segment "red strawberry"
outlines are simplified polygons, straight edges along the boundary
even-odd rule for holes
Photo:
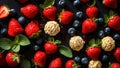
[[[88,34],[95,31],[97,27],[96,23],[92,20],[91,19],[88,19],[84,20],[84,21],[82,25],[82,33],[84,34]]]
[[[0,56],[0,66],[5,66],[6,64],[6,62],[4,57],[1,53]]]
[[[3,5],[1,6],[0,7],[0,19],[1,19],[5,18],[9,16],[9,11],[7,7]]]
[[[57,52],[58,48],[57,44],[58,44],[62,43],[58,40],[54,41],[54,38],[50,38],[50,40],[49,41],[45,43],[44,48],[47,54],[53,54]],[[52,40],[51,41],[51,39],[52,39]]]
[[[44,68],[44,67],[46,63],[46,54],[45,53],[41,51],[37,51],[34,56],[34,61],[35,65],[39,66],[40,68]]]
[[[86,12],[87,16],[91,18],[95,18],[98,14],[98,8],[94,6],[89,6],[86,10]]]
[[[44,16],[50,20],[56,20],[57,16],[56,18],[57,12],[57,8],[55,6],[52,6],[44,8],[43,13]]]
[[[22,34],[24,31],[21,25],[20,24],[16,19],[12,18],[9,23],[8,28],[8,35],[14,37],[19,34]]]
[[[79,65],[76,64],[74,60],[71,59],[67,61],[65,65],[65,68],[79,68]]]
[[[113,29],[117,31],[119,31],[120,29],[120,16],[116,15],[111,17],[110,18],[108,21],[108,26]]]
[[[8,52],[6,56],[6,61],[8,65],[8,66],[13,67],[17,66],[20,62],[20,58],[19,58],[18,54],[12,52]]]
[[[108,7],[111,8],[116,9],[118,7],[117,0],[103,0],[103,4]]]
[[[81,0],[81,2],[85,3],[89,2],[89,0]]]
[[[99,57],[101,53],[101,51],[100,47],[97,46],[100,44],[98,39],[98,42],[93,39],[92,40],[91,39],[89,43],[90,47],[88,49],[87,47],[86,54],[93,60],[97,60]]]
[[[29,0],[17,0],[22,4],[28,1]]]
[[[20,9],[21,13],[28,18],[33,18],[37,15],[38,11],[38,9],[36,5],[33,4],[29,4],[25,6]]]
[[[62,11],[60,14],[59,19],[62,24],[67,25],[68,24],[72,21],[73,17],[73,13],[69,11]]]
[[[114,54],[115,59],[119,62],[120,62],[120,47],[119,47],[115,49]]]
[[[62,59],[60,58],[56,58],[52,60],[49,65],[49,68],[62,68]]]
[[[25,31],[26,35],[30,37],[31,38],[35,38],[39,36],[40,30],[39,25],[37,20],[34,20],[27,24],[26,28],[25,26]]]
[[[112,63],[110,68],[120,68],[120,64],[115,62],[113,63]]]

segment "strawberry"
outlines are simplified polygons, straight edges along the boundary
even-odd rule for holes
[[[57,16],[56,17],[57,13],[57,8],[55,6],[52,6],[44,8],[43,13],[44,16],[50,20],[56,20]]]
[[[54,59],[50,62],[50,63],[48,68],[62,68],[62,59],[60,58],[56,58]]]
[[[9,10],[5,5],[1,5],[3,6],[0,6],[0,19],[1,19],[5,18],[9,16]]]
[[[9,23],[8,28],[8,35],[12,37],[14,37],[19,34],[22,34],[24,31],[22,27],[18,21],[16,19],[12,18]]]
[[[94,6],[89,6],[86,10],[86,12],[87,16],[91,18],[95,18],[98,14],[98,8]]]
[[[57,52],[58,48],[57,44],[58,44],[62,43],[58,40],[54,41],[54,38],[49,38],[49,41],[44,44],[44,48],[46,53],[49,54],[53,54]]]
[[[87,47],[86,53],[88,56],[89,57],[93,60],[97,60],[99,57],[101,53],[101,51],[100,47],[97,46],[100,44],[100,40],[95,41],[94,39],[91,39],[89,42],[90,47],[88,49]]]
[[[120,68],[120,64],[115,62],[113,63],[112,63],[110,68]]]
[[[1,53],[0,56],[0,66],[5,66],[6,64],[6,62],[4,57]]]
[[[37,20],[34,20],[30,22],[30,24],[29,22],[25,28],[25,32],[28,37],[33,38],[37,38],[39,35],[40,31],[39,24]]]
[[[18,0],[18,2],[22,4],[28,1],[29,0]]]
[[[118,7],[117,0],[103,0],[103,4],[107,7],[115,9]]]
[[[61,23],[61,24],[66,25],[70,23],[72,21],[73,17],[73,13],[69,11],[62,11],[60,14],[59,19]]]
[[[39,66],[40,68],[44,68],[44,67],[46,63],[46,54],[45,53],[41,51],[37,51],[34,56],[34,61],[35,65]]]
[[[12,67],[16,67],[20,62],[20,59],[18,54],[17,53],[9,52],[8,52],[6,56],[6,61],[8,65],[8,66]]]
[[[84,34],[88,34],[95,31],[97,27],[97,26],[95,22],[96,21],[94,21],[91,19],[87,19],[83,21],[85,22],[82,23],[82,33]]]
[[[81,2],[85,3],[89,2],[89,0],[81,0]]]
[[[79,64],[78,66],[75,61],[71,59],[67,61],[66,60],[65,67],[66,68],[79,68]]]
[[[119,62],[120,62],[120,47],[119,47],[115,49],[114,54],[115,59]]]
[[[25,6],[20,9],[21,12],[25,17],[29,18],[33,18],[37,15],[38,11],[38,9],[36,5],[32,4],[29,4]]]

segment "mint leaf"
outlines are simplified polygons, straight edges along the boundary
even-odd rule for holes
[[[13,42],[9,39],[7,38],[3,38],[1,39],[0,40],[0,48],[4,49],[5,50],[9,50],[11,47],[11,43]]]
[[[40,4],[40,7],[44,8],[54,5],[55,1],[56,0],[44,0],[46,1],[42,4]]]
[[[62,45],[60,45],[59,48],[60,55],[61,54],[69,58],[72,58],[73,56],[71,49],[69,47]]]
[[[20,45],[15,45],[12,47],[12,51],[17,52],[21,51],[20,50]]]
[[[25,59],[23,59],[22,61],[21,59],[20,68],[31,68],[31,65],[29,60]]]
[[[15,40],[19,42],[17,43],[22,46],[26,46],[30,44],[30,43],[29,39],[25,36],[21,34],[20,34],[15,37],[19,39]]]

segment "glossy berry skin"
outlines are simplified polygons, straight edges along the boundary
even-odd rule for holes
[[[80,0],[74,0],[73,5],[75,6],[79,6],[80,4]]]
[[[73,25],[73,27],[77,28],[77,27],[81,26],[82,23],[78,20],[74,20]]]
[[[108,26],[113,29],[117,31],[119,31],[120,29],[119,25],[120,27],[120,17],[118,15],[114,15],[116,16],[111,17],[108,22]]]
[[[87,19],[83,21],[85,22],[82,23],[82,33],[84,34],[88,34],[95,31],[97,27],[96,23],[92,20],[91,19]]]
[[[113,38],[114,40],[119,41],[120,39],[120,35],[118,34],[114,34]]]
[[[103,4],[107,7],[115,9],[118,7],[117,0],[103,0]]]
[[[65,67],[66,68],[74,68],[73,65],[73,60],[71,59],[67,61],[66,60]]]
[[[98,33],[98,37],[101,38],[103,38],[105,36],[105,32],[102,30],[101,29]]]
[[[81,59],[80,58],[79,56],[75,56],[74,59],[75,62],[79,63]]]
[[[120,64],[115,62],[111,64],[111,68],[120,68]]]
[[[59,0],[58,5],[58,6],[63,7],[65,7],[66,3],[65,0]]]
[[[17,13],[15,9],[10,9],[9,13],[10,13],[11,16],[15,16]]]
[[[88,48],[86,51],[86,53],[88,56],[89,57],[94,60],[97,60],[99,57],[101,53],[101,49],[100,48],[95,46],[95,47]]]
[[[28,18],[33,18],[37,15],[38,11],[38,9],[36,5],[32,4],[29,4],[27,5],[23,7],[22,6],[20,10],[23,15]]]
[[[53,59],[50,63],[48,68],[62,68],[62,60],[59,56],[58,58]]]
[[[72,36],[75,35],[76,31],[76,29],[72,27],[70,28],[69,28],[67,32],[68,32],[68,34]]]
[[[117,61],[120,62],[120,47],[117,47],[114,52],[114,56]]]
[[[22,27],[18,21],[16,19],[12,18],[9,22],[8,27],[8,35],[12,37],[14,37],[19,34],[22,34],[24,31]]]
[[[44,16],[48,19],[53,21],[56,20],[57,16],[56,17],[57,13],[57,8],[54,6],[50,6],[52,7],[48,7],[44,8],[43,13]]]
[[[110,34],[111,30],[109,27],[106,27],[104,30],[105,34]]]
[[[33,47],[35,51],[38,51],[40,48],[40,46],[36,45]]]
[[[8,8],[4,5],[3,5],[1,6],[0,7],[0,19],[1,19],[5,18],[9,16],[9,12]]]
[[[34,56],[34,61],[35,65],[40,66],[38,67],[44,68],[44,67],[46,63],[46,53],[41,51],[37,51]]]
[[[7,33],[7,28],[2,28],[0,31],[1,36],[2,35],[6,35]]]
[[[93,18],[97,17],[98,13],[98,8],[94,6],[91,6],[87,8],[86,11],[86,15],[91,18]]]
[[[83,12],[81,11],[79,11],[75,13],[75,16],[78,18],[82,18],[83,16]]]
[[[73,17],[73,13],[69,11],[64,11],[60,13],[59,19],[61,23],[61,24],[66,25],[70,23],[72,21]]]
[[[0,66],[5,66],[6,64],[6,62],[4,57],[1,53],[0,56]]]
[[[26,22],[26,18],[24,16],[20,16],[18,19],[18,21],[21,23],[19,24],[24,24]]]
[[[19,58],[17,54],[12,52],[8,52],[6,56],[6,61],[8,65],[8,66],[12,67],[16,67],[20,62],[19,62]],[[18,58],[18,59],[14,59],[17,58]],[[14,57],[13,58],[13,56],[14,56]]]
[[[52,42],[46,42],[44,46],[45,52],[48,54],[53,54],[57,52],[58,48],[59,47]]]
[[[86,57],[82,57],[84,58],[81,58],[81,63],[85,65],[87,65],[89,61],[90,60]]]
[[[38,21],[36,20],[34,20],[32,21],[26,25],[25,30],[26,35],[31,38],[35,38],[39,36],[40,29],[38,25]]]
[[[103,54],[101,58],[102,62],[105,63],[109,61],[109,56],[107,54]]]

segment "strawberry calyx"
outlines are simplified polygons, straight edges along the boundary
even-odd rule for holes
[[[89,47],[87,48],[97,47],[101,47],[99,45],[101,44],[101,40],[100,39],[94,40],[96,39],[91,39],[89,42]]]
[[[53,44],[57,45],[61,44],[61,41],[60,40],[56,40],[52,37],[51,36],[48,40],[48,42],[55,43]]]
[[[81,66],[74,61],[72,63],[72,67],[75,68],[80,68]]]
[[[20,63],[20,57],[17,53],[13,53],[12,57],[13,59],[13,61],[17,61],[17,63]]]
[[[41,30],[40,30],[37,32],[32,34],[29,38],[33,38],[31,39],[35,38],[39,37],[39,36],[41,32]]]
[[[93,0],[91,5],[89,2],[88,6],[91,6],[89,7],[94,6],[95,6],[96,2],[96,0]]]

